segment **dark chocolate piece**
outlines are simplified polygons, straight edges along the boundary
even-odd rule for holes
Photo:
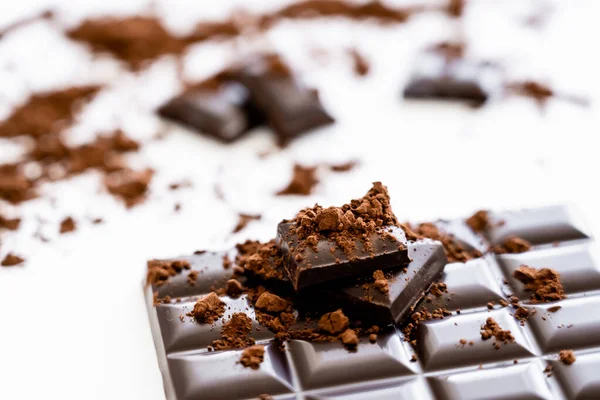
[[[466,58],[463,53],[464,49],[458,45],[442,44],[426,51],[419,58],[412,77],[404,90],[404,98],[416,99],[447,100],[466,101],[478,107],[487,101],[489,97],[500,93],[502,86],[500,70],[496,65]]]
[[[251,103],[248,92],[240,83],[230,82],[220,82],[214,85],[209,85],[192,89],[174,98],[160,108],[158,112],[161,116],[189,126],[198,131],[222,141],[229,142],[235,140],[260,123],[262,118]]]
[[[371,240],[373,247],[373,255],[366,251],[362,242],[357,241],[355,250],[352,255],[348,256],[337,245],[333,240],[318,240],[316,253],[310,246],[306,246],[300,253],[300,258],[296,253],[298,242],[296,235],[289,230],[294,224],[287,222],[283,222],[278,225],[277,236],[276,240],[282,251],[285,261],[285,266],[290,279],[297,290],[310,286],[333,280],[337,280],[352,276],[369,274],[379,269],[385,269],[408,264],[409,260],[406,237],[402,228],[392,227],[388,228],[389,233],[396,238],[395,242],[389,238],[377,233],[371,235]]]
[[[381,290],[375,283],[372,277],[347,282],[346,287],[327,291],[331,296],[342,301],[343,306],[348,313],[355,314],[363,320],[377,321],[379,324],[383,321],[400,323],[411,312],[433,282],[440,278],[448,261],[441,243],[429,240],[424,240],[408,244],[408,253],[411,259],[408,265],[384,271],[388,286],[388,290]]]
[[[265,115],[272,129],[279,135],[280,139],[286,141],[305,132],[334,122],[333,118],[328,114],[321,104],[317,91],[304,86],[288,71],[283,68],[274,68],[271,62],[262,56],[251,61],[239,71],[237,78],[249,91],[252,99],[256,105]]]

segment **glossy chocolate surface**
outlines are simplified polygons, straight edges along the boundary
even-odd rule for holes
[[[283,222],[278,225],[277,236],[276,240],[286,260],[285,266],[290,279],[297,290],[332,280],[337,280],[352,276],[369,274],[379,269],[384,269],[406,265],[409,261],[406,236],[401,228],[389,227],[389,231],[397,239],[393,241],[376,234],[371,235],[371,242],[373,246],[373,255],[366,251],[362,243],[356,243],[356,249],[352,255],[346,255],[332,240],[319,240],[316,253],[309,245],[300,253],[303,258],[299,261],[295,259],[296,250],[298,246],[297,236],[290,231],[291,223]]]
[[[267,346],[265,360],[257,370],[243,368],[238,362],[242,350],[209,352],[206,347],[218,334],[222,322],[218,321],[215,326],[198,324],[186,316],[182,323],[178,317],[192,310],[195,298],[209,293],[213,281],[223,279],[231,273],[222,268],[219,255],[208,253],[191,258],[192,269],[201,270],[196,285],[183,288],[184,283],[176,277],[157,289],[166,294],[182,294],[181,303],[152,305],[152,288],[147,288],[148,309],[168,399],[252,399],[267,393],[276,399],[317,400],[393,400],[406,398],[453,400],[466,399],[600,399],[598,373],[600,366],[600,279],[600,249],[572,210],[566,207],[549,207],[512,213],[492,213],[492,217],[505,220],[504,225],[494,225],[480,236],[464,230],[464,221],[439,221],[439,225],[465,242],[483,246],[508,235],[522,234],[535,245],[530,251],[521,254],[487,255],[479,259],[446,265],[442,278],[449,292],[419,306],[434,306],[436,302],[448,302],[453,316],[422,323],[417,332],[417,348],[405,341],[400,329],[381,332],[373,345],[363,336],[355,352],[349,352],[338,343],[312,343],[296,340],[287,343],[282,352],[272,342],[272,334],[254,322],[253,336],[257,342]],[[559,302],[529,305],[520,283],[511,279],[512,271],[520,262],[537,268],[550,267],[560,272],[568,298]],[[481,341],[480,326],[491,316],[505,329],[510,329],[516,341],[495,349],[492,340]],[[522,325],[513,317],[513,308],[498,306],[498,300],[514,293],[522,299],[522,304],[537,311]],[[244,311],[255,321],[253,309],[243,298],[231,299],[225,296],[221,299],[228,304],[227,314]],[[558,350],[573,349],[577,359],[571,366],[558,361]],[[550,377],[544,371],[549,363],[554,369]],[[495,301],[492,311],[486,306],[489,301]],[[461,340],[473,341],[473,345],[461,344]],[[553,313],[550,308],[558,305],[562,307]],[[417,361],[411,362],[412,354],[417,354]]]

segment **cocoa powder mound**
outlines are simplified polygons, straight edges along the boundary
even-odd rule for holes
[[[35,197],[36,193],[34,189],[34,182],[25,176],[24,171],[24,166],[21,164],[5,164],[0,166],[0,199],[2,199],[13,204],[18,204],[24,201],[29,200]]]
[[[341,340],[344,346],[349,349],[355,349],[359,343],[359,341],[358,337],[356,333],[353,329],[347,329],[342,333],[341,338]]]
[[[386,187],[380,182],[375,182],[366,195],[340,207],[332,207],[324,208],[318,204],[311,208],[301,210],[292,221],[296,224],[290,229],[290,233],[295,233],[299,240],[295,252],[300,255],[308,245],[314,249],[318,240],[332,240],[348,257],[352,256],[358,241],[362,242],[368,252],[372,254],[371,234],[377,234],[392,241],[397,239],[385,231],[384,227],[398,226],[398,222],[391,208],[389,195]]]
[[[559,357],[560,361],[567,365],[571,365],[572,364],[576,361],[576,357],[573,352],[572,350],[561,350],[559,353]]]
[[[510,330],[503,330],[497,322],[493,318],[489,317],[486,321],[485,325],[481,325],[481,336],[482,340],[487,340],[491,338],[495,338],[494,347],[498,350],[503,342],[505,344],[512,343],[516,340],[515,339]]]
[[[240,348],[251,346],[255,344],[254,338],[249,337],[252,329],[252,321],[245,313],[234,313],[231,317],[231,319],[224,324],[221,330],[221,338],[213,341],[212,345],[215,350],[222,350]]]
[[[410,237],[415,237],[418,239],[427,238],[442,242],[443,247],[449,262],[465,262],[482,256],[482,253],[476,249],[468,249],[459,242],[452,236],[440,230],[435,224],[426,222],[420,224],[414,228],[407,224],[411,233]]]
[[[429,290],[430,293],[436,297],[440,297],[445,293],[447,293],[447,287],[446,283],[442,282],[434,282],[431,286]]]
[[[376,270],[373,274],[374,283],[373,284],[381,293],[385,294],[389,292],[389,284],[382,270]]]
[[[0,214],[0,229],[4,229],[12,231],[16,230],[20,227],[21,219],[19,218],[8,218]]]
[[[248,241],[236,245],[237,253],[235,260],[235,264],[252,274],[267,280],[269,279],[286,280],[286,274],[283,265],[283,259],[279,249],[273,240],[266,243],[262,243],[257,241]]]
[[[421,309],[412,313],[409,321],[402,329],[404,336],[404,340],[410,342],[414,346],[416,346],[416,335],[418,327],[421,322],[440,319],[444,319],[446,316],[450,316],[451,312],[445,308],[437,308],[432,311],[430,311],[422,307]]]
[[[59,231],[60,234],[69,233],[75,231],[77,227],[76,221],[71,217],[66,217],[66,218],[62,220],[60,224]]]
[[[217,320],[222,317],[225,311],[225,303],[221,301],[217,294],[212,292],[207,295],[196,302],[192,311],[187,315],[192,316],[198,321],[196,322],[212,324]]]
[[[466,223],[474,232],[479,233],[483,232],[490,227],[490,224],[488,212],[484,210],[479,210],[466,220]]]
[[[261,215],[252,215],[240,213],[238,216],[238,221],[232,232],[233,233],[235,233],[239,232],[245,228],[250,222],[259,220],[261,219]]]
[[[187,285],[193,286],[195,285],[199,275],[198,271],[192,270],[194,271],[190,271],[187,277],[186,282],[189,284]]]
[[[25,261],[23,258],[16,255],[12,253],[8,253],[5,257],[0,264],[1,266],[5,267],[9,267],[16,266],[21,264]]]
[[[265,350],[263,345],[255,345],[247,348],[243,351],[241,357],[240,362],[244,367],[249,368],[256,370],[259,369],[261,363],[263,362]]]
[[[261,310],[269,312],[281,312],[285,310],[288,306],[288,302],[284,299],[278,296],[267,291],[266,291],[260,295],[255,303],[255,307]]]
[[[167,282],[169,278],[177,275],[185,269],[190,269],[191,267],[190,263],[185,260],[149,260],[147,263],[147,278],[146,280],[149,285],[161,286]]]
[[[507,238],[503,244],[494,246],[491,249],[491,251],[497,254],[505,254],[507,253],[512,254],[516,254],[525,252],[530,250],[532,246],[529,242],[524,239],[514,236],[510,236],[512,237]]]
[[[306,196],[311,194],[313,189],[318,183],[319,181],[316,176],[317,167],[305,167],[298,164],[295,164],[292,178],[288,185],[283,189],[275,194],[280,195],[299,195]]]
[[[47,134],[58,133],[73,122],[74,115],[76,111],[76,106],[85,101],[90,99],[99,91],[100,87],[96,86],[84,86],[80,87],[74,87],[52,92],[45,92],[32,95],[26,103],[16,108],[8,118],[0,124],[0,137],[9,138],[23,135],[36,138]]]
[[[147,169],[136,171],[129,168],[117,171],[110,174],[105,177],[105,184],[109,192],[113,195],[122,199],[128,208],[130,208],[143,202],[146,198],[150,183],[155,172],[151,169]]]
[[[243,292],[243,285],[238,281],[234,279],[231,279],[227,281],[226,286],[226,291],[227,295],[233,298],[236,298],[240,296]]]
[[[460,18],[463,15],[466,3],[466,0],[449,0],[446,11],[451,16],[456,18]]]
[[[533,292],[530,299],[532,303],[539,303],[556,301],[567,298],[560,280],[560,274],[553,270],[547,268],[537,269],[522,264],[518,269],[513,272],[513,276],[525,285],[525,290]]]

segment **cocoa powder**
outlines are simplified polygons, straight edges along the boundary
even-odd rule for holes
[[[147,278],[146,280],[149,285],[161,286],[167,282],[169,278],[175,276],[180,273],[185,269],[190,269],[191,267],[190,263],[185,260],[149,260],[147,263]]]
[[[228,321],[222,326],[220,339],[213,341],[212,345],[215,350],[223,350],[247,347],[255,344],[254,338],[249,337],[252,329],[252,321],[245,313],[234,313]]]
[[[482,340],[487,340],[491,338],[495,338],[494,347],[498,350],[503,342],[505,344],[512,343],[516,340],[515,339],[510,330],[503,330],[497,322],[493,318],[489,317],[486,321],[485,325],[481,325],[481,336]]]
[[[243,350],[241,357],[240,362],[244,367],[253,369],[255,370],[259,369],[261,363],[263,362],[265,350],[263,345],[255,345],[247,348]]]
[[[572,350],[561,350],[559,353],[559,357],[560,361],[567,365],[571,365],[572,364],[576,361],[576,357],[573,352]]]
[[[192,312],[187,315],[192,316],[198,321],[196,322],[212,324],[217,320],[222,317],[225,311],[225,303],[221,301],[217,294],[213,292],[198,300],[195,304]]]
[[[530,299],[532,303],[539,303],[556,301],[567,298],[560,280],[560,274],[553,270],[547,268],[537,269],[522,264],[518,269],[513,272],[513,276],[525,285],[525,290],[532,292]]]
[[[60,224],[59,233],[62,234],[72,232],[76,230],[77,226],[76,221],[71,217],[66,217],[66,218],[62,220]]]
[[[23,258],[12,253],[8,253],[5,257],[0,264],[1,266],[6,267],[10,267],[20,265],[25,261]]]
[[[474,232],[479,233],[483,232],[489,228],[490,224],[488,212],[484,210],[480,210],[475,213],[470,217],[466,221],[466,223]]]
[[[316,177],[317,167],[305,167],[296,163],[294,167],[292,179],[285,188],[276,193],[278,195],[299,195],[306,196],[311,194],[314,188],[319,182],[318,178]]]

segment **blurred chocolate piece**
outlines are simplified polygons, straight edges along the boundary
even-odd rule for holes
[[[224,142],[230,142],[239,138],[245,133],[260,123],[262,119],[250,101],[248,91],[241,85],[235,82],[227,81],[212,81],[193,88],[174,98],[160,108],[158,112],[161,116],[186,125],[198,131]]]

